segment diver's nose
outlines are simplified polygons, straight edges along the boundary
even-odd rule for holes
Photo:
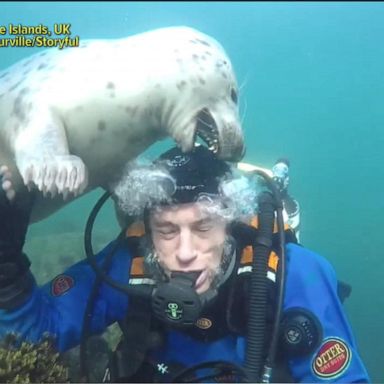
[[[186,265],[191,263],[192,261],[196,259],[197,255],[197,253],[194,246],[193,245],[192,233],[191,232],[186,230],[186,231],[180,231],[179,246],[177,252],[176,257],[178,261],[181,265]]]

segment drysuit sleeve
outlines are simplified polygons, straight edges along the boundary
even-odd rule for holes
[[[370,381],[367,371],[361,359],[355,339],[346,315],[337,293],[338,283],[335,271],[327,260],[311,251],[295,244],[287,244],[287,268],[286,289],[284,305],[284,311],[296,309],[302,309],[311,313],[318,322],[320,329],[320,336],[317,346],[310,354],[303,357],[295,357],[288,361],[291,373],[297,382],[331,382],[350,383],[357,382],[361,383]]]
[[[22,340],[26,339],[33,342],[39,341],[45,332],[55,337],[59,352],[79,344],[81,335],[84,312],[95,280],[95,274],[88,262],[84,260],[74,265],[42,287],[38,287],[35,282],[28,299],[21,305],[10,310],[0,309],[0,338],[11,332],[20,336]],[[91,324],[91,334],[102,333],[109,325],[123,318],[127,310],[128,304],[128,298],[126,294],[122,293],[103,283],[95,300]],[[108,275],[122,283],[127,283],[129,276],[129,271],[131,263],[131,258],[127,247],[124,243],[117,251],[113,259]],[[109,253],[113,244],[112,242],[96,256],[98,264],[102,265],[105,258]]]

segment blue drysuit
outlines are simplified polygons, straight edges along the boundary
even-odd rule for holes
[[[313,353],[304,357],[289,358],[288,363],[291,374],[296,382],[369,382],[369,377],[360,357],[353,335],[337,293],[337,278],[331,265],[322,257],[298,245],[290,243],[286,245],[287,263],[287,274],[284,310],[296,307],[308,310],[316,316],[322,326],[322,341]],[[63,351],[79,344],[85,307],[95,278],[94,272],[87,261],[81,261],[42,287],[35,286],[29,298],[22,306],[10,311],[0,310],[0,336],[13,331],[32,341],[38,341],[45,332],[55,335],[59,350]],[[244,363],[246,344],[246,339],[240,335],[229,334],[213,341],[206,342],[195,339],[179,330],[172,330],[167,334],[166,341],[159,349],[151,352],[151,359],[162,369],[175,363],[187,366],[213,360],[224,360],[239,364]],[[103,332],[109,325],[124,318],[129,308],[129,297],[105,284],[102,284],[94,308],[90,330],[94,334]],[[128,282],[132,259],[128,245],[124,243],[115,254],[109,273],[112,278],[123,283]],[[100,266],[114,243],[110,243],[96,258]]]

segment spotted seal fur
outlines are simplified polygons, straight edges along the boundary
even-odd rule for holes
[[[79,48],[50,49],[26,58],[0,73],[0,164],[6,164],[15,177],[14,183],[16,191],[25,185],[31,188],[37,187],[39,194],[32,213],[32,220],[36,221],[48,215],[77,196],[99,186],[107,188],[112,179],[116,179],[126,163],[135,158],[156,141],[171,136],[185,152],[192,148],[198,134],[222,159],[239,160],[242,156],[244,148],[237,102],[238,87],[232,65],[222,46],[213,38],[189,27],[172,27],[154,30],[120,39],[84,41]]]

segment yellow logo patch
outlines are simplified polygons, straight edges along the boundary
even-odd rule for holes
[[[199,318],[196,322],[195,324],[198,328],[203,329],[209,329],[212,325],[212,321],[210,319],[206,318]]]

